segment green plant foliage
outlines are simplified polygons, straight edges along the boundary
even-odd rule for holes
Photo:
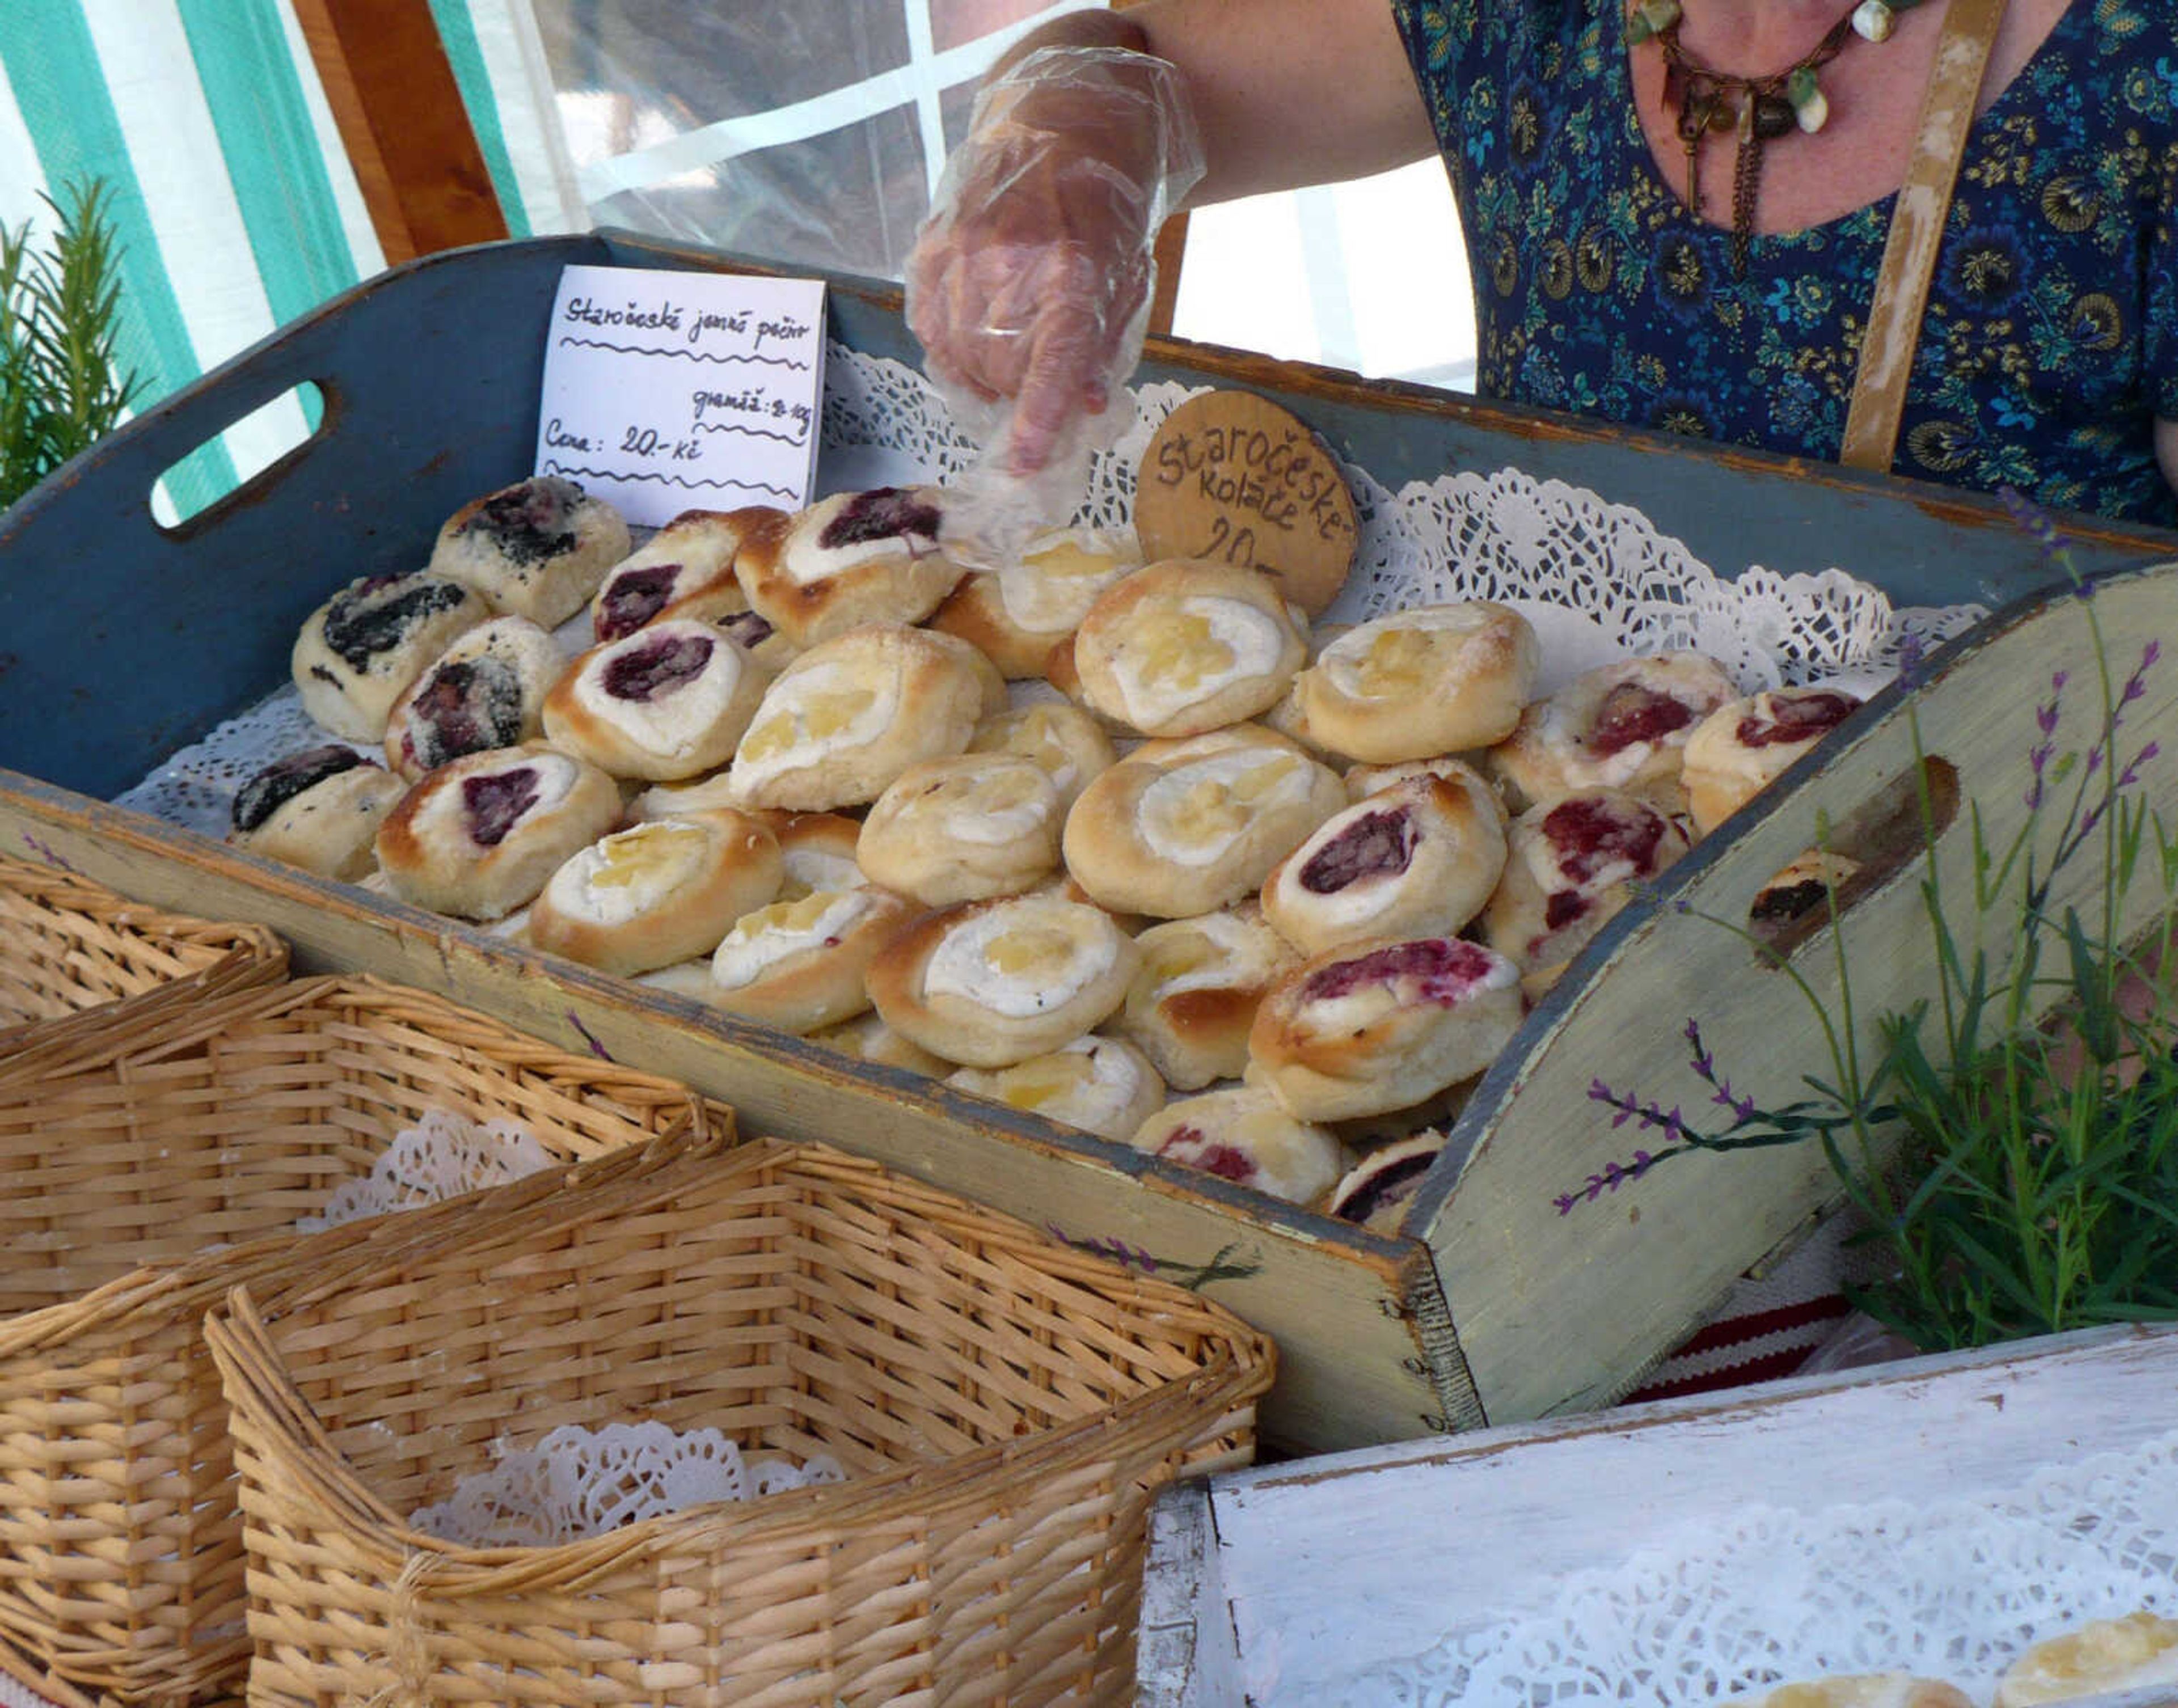
[[[118,247],[107,215],[107,189],[96,183],[63,188],[59,200],[43,197],[55,221],[49,242],[38,248],[29,220],[12,232],[0,226],[0,510],[116,426],[142,388],[138,376],[121,373],[114,351],[119,318]]]
[[[1590,1097],[1663,1141],[1556,1198],[1563,1215],[1688,1153],[1820,1143],[1863,1226],[1858,1241],[1882,1249],[1885,1279],[1847,1295],[1871,1316],[1926,1351],[1956,1349],[2114,1322],[2178,1319],[2178,1022],[2163,947],[2178,924],[2178,843],[2146,798],[2141,774],[2158,745],[2127,738],[2125,721],[2160,660],[2161,641],[2150,638],[2123,680],[2115,674],[2090,587],[2076,580],[2093,668],[2082,681],[2056,671],[2022,744],[2028,818],[2006,846],[1992,846],[1978,811],[1970,810],[1973,896],[1944,896],[1934,858],[1935,813],[1924,788],[1924,900],[1938,990],[1927,1003],[1878,1018],[1871,1060],[1858,1048],[1842,932],[1832,928],[1841,1001],[1834,1013],[1783,958],[1731,922],[1717,919],[1798,984],[1828,1051],[1831,1078],[1807,1080],[1808,1096],[1771,1109],[1737,1094],[1692,1020],[1686,1026],[1692,1070],[1729,1118],[1705,1130],[1673,1109],[1595,1082]],[[2154,886],[2159,911],[2140,943],[2119,941],[2121,904],[2136,882]],[[2094,876],[2093,916],[2050,903],[2057,874],[2087,862]],[[2046,517],[2015,505],[2056,565],[2071,568]],[[1918,724],[1908,710],[1916,761],[1925,761]]]

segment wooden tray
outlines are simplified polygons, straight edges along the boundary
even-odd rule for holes
[[[1874,701],[1826,745],[1827,768],[1778,788],[1768,813],[1698,850],[1646,905],[1617,920],[1500,1061],[1399,1237],[1369,1234],[911,1076],[873,1067],[265,860],[104,803],[284,679],[297,625],[342,576],[415,567],[446,514],[529,471],[543,334],[563,264],[733,266],[730,257],[599,235],[495,245],[428,258],[353,291],[129,424],[0,520],[0,617],[13,659],[0,687],[0,846],[28,843],[139,899],[268,923],[291,942],[298,970],[362,970],[444,991],[545,1039],[676,1077],[736,1106],[751,1131],[836,1143],[1212,1295],[1278,1341],[1281,1377],[1261,1415],[1265,1442],[1291,1450],[1349,1447],[1591,1407],[1624,1394],[1752,1267],[1803,1236],[1829,1192],[1814,1153],[1687,1160],[1569,1223],[1551,1202],[1625,1149],[1585,1091],[1600,1068],[1669,1100],[1685,1066],[1681,1026],[1695,1014],[1757,1094],[1794,1087],[1817,1040],[1807,1013],[1725,933],[1672,911],[1674,896],[1728,916],[1812,837],[1818,813],[1840,820],[1897,781],[1909,750],[1895,699]],[[1907,603],[1953,603],[2032,588],[2048,568],[1995,500],[1421,391],[1191,345],[1156,343],[1142,377],[1251,387],[1285,405],[1388,487],[1461,467],[1564,478],[1636,505],[1719,570],[1817,570],[1844,560]],[[1955,652],[1922,696],[1929,735],[1993,810],[2018,800],[2035,685],[2058,656],[2085,667],[2061,606],[2020,608]],[[145,497],[156,475],[211,434],[304,379],[327,399],[320,434],[232,499],[172,532],[152,522]],[[1895,953],[1918,901],[1907,881],[1871,897],[1848,918],[1880,1002],[1902,1004],[1922,989],[1919,967]],[[855,350],[913,359],[890,287],[835,281],[829,330]],[[2104,571],[2178,554],[2178,537],[2066,519],[2082,566]],[[2110,592],[2113,633],[2168,630],[2178,609],[2168,580],[2138,576]],[[2134,709],[2142,735],[2173,716],[2167,695]]]
[[[1137,1671],[1138,1708],[1229,1708],[1347,1700],[1338,1689],[1370,1667],[1419,1654],[1436,1640],[1551,1607],[1568,1574],[1616,1563],[1666,1524],[1678,1535],[1731,1524],[1749,1503],[1800,1510],[1887,1501],[1933,1503],[2017,1490],[2038,1468],[2136,1447],[2170,1432],[2178,1364],[2178,1327],[2099,1329],[1835,1375],[1759,1384],[1731,1398],[1663,1401],[1595,1417],[1485,1431],[1451,1442],[1415,1442],[1202,1479],[1169,1489],[1152,1509]],[[2168,1708],[2166,1687],[2093,1700],[2092,1708]]]

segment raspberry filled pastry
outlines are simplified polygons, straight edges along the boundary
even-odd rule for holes
[[[621,639],[661,617],[688,617],[714,622],[748,611],[747,601],[732,568],[744,537],[784,526],[788,514],[765,506],[728,512],[689,510],[677,516],[610,569],[590,603],[593,639],[599,642]]]
[[[1488,763],[1515,811],[1591,789],[1610,788],[1650,796],[1672,810],[1683,805],[1679,778],[1684,751],[1695,725],[1738,694],[1736,685],[1719,664],[1700,653],[1683,652],[1619,661],[1583,674],[1549,698],[1527,707],[1512,736],[1489,753]]]
[[[469,755],[440,767],[411,787],[380,827],[375,843],[378,863],[398,898],[429,910],[484,921],[495,920],[530,903],[561,863],[611,829],[621,810],[619,788],[609,774],[583,760],[538,743]]]
[[[1646,799],[1616,790],[1594,789],[1528,810],[1508,828],[1506,871],[1480,916],[1484,939],[1520,968],[1532,995],[1549,987],[1563,967],[1629,899],[1634,884],[1655,877],[1687,852],[1689,840],[1675,819]]]
[[[1859,707],[1858,697],[1842,690],[1787,686],[1727,701],[1709,714],[1689,734],[1683,756],[1682,783],[1697,834],[1706,835],[1781,773]]]
[[[1397,1233],[1420,1184],[1443,1150],[1447,1135],[1440,1130],[1429,1129],[1382,1146],[1370,1152],[1334,1185],[1323,1206],[1329,1215],[1385,1234]]]
[[[1338,1180],[1345,1165],[1345,1156],[1336,1138],[1323,1128],[1292,1116],[1268,1093],[1254,1086],[1242,1086],[1206,1092],[1171,1103],[1147,1119],[1131,1138],[1134,1149],[1290,1203],[1311,1203]]]
[[[1495,795],[1470,773],[1450,778],[1431,775],[1409,778],[1333,815],[1272,871],[1261,892],[1263,914],[1281,934],[1307,954],[1363,938],[1456,933],[1479,913],[1500,880],[1507,855],[1504,826]]]
[[[769,684],[770,675],[718,626],[692,619],[665,619],[586,651],[573,662],[544,699],[542,723],[550,740],[620,778],[672,782],[699,777],[725,762],[747,729]]]
[[[784,526],[745,539],[736,558],[736,574],[752,609],[797,648],[805,648],[868,623],[917,624],[933,612],[967,571],[944,551],[944,495],[934,486],[836,494],[794,514]]]
[[[1305,961],[1266,995],[1249,1039],[1251,1069],[1291,1114],[1307,1121],[1336,1121],[1410,1107],[1482,1071],[1509,1043],[1524,1012],[1519,971],[1508,958],[1477,943],[1443,936],[1402,940],[1377,939],[1342,947]]]

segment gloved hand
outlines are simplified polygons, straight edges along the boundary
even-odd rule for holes
[[[1052,47],[1030,53],[979,93],[968,137],[952,154],[906,269],[907,323],[926,349],[928,371],[966,430],[983,447],[983,469],[1005,480],[1027,483],[1047,500],[1070,485],[1069,511],[1085,489],[1089,456],[1128,425],[1124,412],[1107,409],[1139,358],[1153,277],[1152,245],[1165,217],[1203,175],[1202,147],[1180,74],[1163,59],[1115,47]]]

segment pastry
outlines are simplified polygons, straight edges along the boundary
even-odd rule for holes
[[[1788,686],[1727,701],[1707,715],[1688,735],[1683,752],[1681,780],[1697,833],[1705,836],[1767,785],[1858,707],[1859,698],[1841,690]]]
[[[943,551],[944,497],[935,486],[836,494],[796,513],[784,527],[745,539],[736,559],[736,572],[752,608],[798,647],[807,648],[863,624],[914,625],[932,614],[966,571]]]
[[[306,618],[291,653],[291,674],[305,712],[320,727],[347,741],[375,743],[383,739],[389,712],[397,699],[460,635],[490,619],[492,610],[477,592],[459,582],[424,570],[402,575],[365,577],[350,582]]]
[[[1837,892],[1839,906],[1845,906],[1852,897],[1852,884],[1864,869],[1860,860],[1819,849],[1803,851],[1764,884],[1749,908],[1748,929],[1757,936],[1775,941],[1780,936],[1798,936],[1790,929],[1812,914],[1828,919],[1831,893]]]
[[[745,531],[784,526],[787,513],[763,506],[730,512],[687,510],[675,518],[610,569],[590,602],[593,638],[598,643],[621,639],[661,617],[687,617],[712,622],[749,610],[747,599],[732,567]]]
[[[464,754],[517,745],[541,735],[543,701],[568,661],[550,632],[524,617],[503,615],[461,634],[401,695],[389,712],[384,743],[388,767],[409,781]]]
[[[868,991],[876,1008],[895,1030],[935,1054],[966,1067],[999,1067],[1048,1052],[1095,1029],[1120,1005],[1138,961],[1132,942],[1100,909],[1046,896],[1018,896],[964,903],[924,915],[905,927],[880,951],[868,970]]]
[[[609,831],[620,816],[621,794],[612,778],[595,766],[538,743],[485,751],[449,761],[411,787],[382,822],[375,842],[378,860],[396,896],[427,910],[479,920],[495,920],[530,902],[564,860]]]
[[[873,1009],[836,1024],[807,1034],[809,1041],[865,1062],[893,1067],[928,1078],[944,1078],[955,1067],[898,1034]]]
[[[1114,1038],[1086,1035],[1047,1053],[998,1068],[961,1067],[947,1076],[946,1083],[1056,1122],[1125,1143],[1165,1103],[1166,1088],[1146,1057],[1131,1045]]]
[[[1004,682],[980,652],[952,636],[893,624],[873,624],[840,634],[800,655],[772,682],[734,756],[731,772],[742,805],[826,811],[872,802],[898,775],[919,761],[962,753],[978,723],[1005,704]]]
[[[1204,561],[1174,559],[1132,572],[1108,587],[1092,606],[1074,636],[1073,659],[1083,697],[1093,710],[1146,735],[1173,738],[1196,734],[1249,719],[1278,704],[1307,657],[1304,620],[1287,604],[1276,579],[1256,570]]]
[[[1676,821],[1657,806],[1633,794],[1595,789],[1529,810],[1509,827],[1505,873],[1480,915],[1483,939],[1530,976],[1530,994],[1546,989],[1562,968],[1628,902],[1633,884],[1655,877],[1688,851],[1688,839]]]
[[[1315,1200],[1339,1177],[1345,1164],[1337,1140],[1323,1128],[1292,1116],[1264,1089],[1245,1086],[1220,1089],[1174,1101],[1147,1119],[1131,1138],[1134,1149],[1296,1204]]]
[[[728,810],[648,821],[605,837],[568,859],[549,879],[530,909],[527,937],[535,947],[624,977],[711,953],[736,920],[774,900],[784,869],[777,843],[769,829],[752,816]]]
[[[1217,1080],[1239,1078],[1247,1065],[1247,1035],[1264,993],[1302,958],[1250,905],[1154,925],[1135,938],[1141,963],[1113,1027],[1141,1050],[1170,1087],[1196,1091]]]
[[[1288,940],[1308,954],[1363,938],[1458,933],[1480,911],[1500,880],[1506,858],[1505,830],[1495,798],[1484,783],[1469,775],[1412,778],[1333,814],[1271,872],[1261,892],[1264,917]]]
[[[1087,783],[1117,761],[1112,741],[1090,713],[1061,701],[1039,701],[995,713],[980,723],[970,739],[970,753],[1010,753],[1031,759],[1044,770],[1056,789],[1062,813],[1069,809]]]
[[[1349,945],[1309,959],[1272,987],[1259,1007],[1250,1036],[1250,1067],[1289,1112],[1305,1121],[1332,1121],[1406,1108],[1482,1071],[1509,1042],[1524,1012],[1518,970],[1506,957],[1464,939],[1441,936],[1405,940],[1379,939]]]
[[[1526,619],[1508,607],[1484,600],[1423,606],[1361,623],[1332,641],[1296,680],[1296,706],[1312,743],[1356,761],[1392,763],[1487,747],[1511,734],[1532,691],[1540,662],[1537,639]]]
[[[462,506],[441,527],[429,565],[433,571],[473,587],[498,614],[525,616],[550,630],[583,609],[609,570],[630,553],[627,523],[615,507],[562,477],[539,476],[516,483]]]
[[[2178,1623],[2142,1610],[2118,1618],[2099,1621],[2032,1645],[2008,1667],[1999,1683],[1993,1708],[2031,1708],[2159,1686],[2170,1687],[2170,1699],[2178,1700]]]
[[[1346,803],[1337,774],[1281,738],[1245,725],[1185,742],[1146,745],[1092,781],[1068,814],[1061,845],[1067,870],[1097,903],[1112,910],[1173,919],[1218,910],[1257,890],[1277,863]]]
[[[1620,661],[1586,672],[1548,698],[1527,707],[1513,734],[1487,755],[1487,763],[1514,811],[1589,789],[1606,787],[1650,796],[1672,811],[1684,803],[1678,780],[1684,750],[1694,727],[1738,692],[1720,664],[1699,653],[1678,652]]]
[[[230,808],[231,844],[326,877],[351,882],[361,880],[375,868],[374,842],[379,823],[407,788],[402,780],[348,747],[333,743],[292,753],[257,772],[238,789]]]
[[[729,1012],[796,1034],[805,1034],[845,1021],[871,1006],[865,982],[873,959],[913,910],[905,899],[874,887],[864,886],[848,889],[816,891],[796,899],[777,901],[734,922],[713,955],[707,1001]]]
[[[1057,868],[1062,815],[1053,782],[1034,761],[1016,756],[983,754],[922,761],[901,773],[871,805],[862,824],[856,853],[866,877],[930,908],[1020,892]]]
[[[1497,802],[1501,820],[1506,817],[1502,801],[1486,774],[1461,756],[1447,755],[1383,765],[1354,764],[1345,768],[1343,778],[1349,799],[1357,802],[1412,777],[1431,776],[1469,778],[1481,781],[1490,787],[1492,799]]]
[[[697,777],[718,767],[732,754],[765,693],[769,675],[718,627],[693,619],[665,619],[581,653],[546,696],[542,716],[546,735],[555,745],[588,760],[616,777],[665,782]]]
[[[1072,635],[1103,588],[1141,564],[1131,534],[1079,528],[1050,532],[1030,542],[1018,565],[969,574],[928,620],[929,626],[961,637],[985,652],[1009,680],[1041,678],[1052,647]]]
[[[820,890],[844,890],[859,887],[868,881],[858,862],[861,822],[845,815],[765,810],[757,814],[772,830],[780,846],[785,868],[780,892],[781,899],[792,899]]]
[[[1443,1150],[1446,1136],[1441,1130],[1427,1129],[1373,1149],[1338,1181],[1324,1203],[1325,1214],[1386,1235],[1397,1234],[1418,1187]]]
[[[1974,1708],[1969,1698],[1948,1683],[1895,1673],[1836,1677],[1778,1686],[1767,1690],[1731,1698],[1724,1708]]]

